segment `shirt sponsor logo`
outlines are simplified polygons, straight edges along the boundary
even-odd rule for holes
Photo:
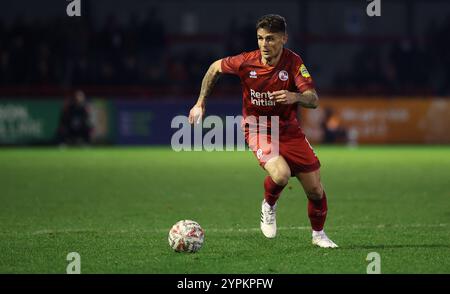
[[[279,72],[279,79],[282,81],[287,81],[289,77],[287,71],[283,70]]]
[[[271,100],[271,95],[269,91],[265,92],[259,92],[252,89],[250,89],[250,94],[251,104],[259,106],[274,106],[276,105],[275,100]]]
[[[249,77],[252,78],[257,78],[257,74],[256,71],[252,70],[251,72],[250,70]]]

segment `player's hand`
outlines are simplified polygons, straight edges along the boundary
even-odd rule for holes
[[[292,92],[290,92],[286,90],[278,90],[280,91],[275,91],[271,93],[270,97],[278,103],[283,104],[292,104],[298,102],[298,93]]]
[[[203,105],[195,104],[191,109],[189,113],[189,118],[188,120],[190,124],[194,124],[193,123],[199,124],[201,121],[205,112],[205,106]]]

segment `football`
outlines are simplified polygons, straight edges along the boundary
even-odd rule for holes
[[[203,244],[204,240],[204,231],[200,225],[196,222],[192,220],[182,220],[174,224],[170,230],[169,233],[168,239],[170,247],[177,252],[185,252],[194,253],[200,250]]]

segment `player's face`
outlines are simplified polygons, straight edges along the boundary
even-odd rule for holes
[[[261,52],[262,57],[266,60],[269,61],[277,57],[281,52],[283,47],[287,41],[287,35],[283,33],[274,33],[270,32],[260,27],[257,31],[258,46]]]

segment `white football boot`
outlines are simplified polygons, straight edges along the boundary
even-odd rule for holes
[[[276,235],[277,228],[276,223],[276,203],[274,206],[270,206],[264,199],[262,203],[261,214],[261,230],[265,237],[270,238],[274,238]]]
[[[321,231],[314,231],[313,229],[312,236],[312,244],[323,248],[338,248],[338,247],[334,242],[329,239],[323,230]]]

